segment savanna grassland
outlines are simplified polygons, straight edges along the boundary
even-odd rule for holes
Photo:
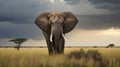
[[[72,52],[77,52],[77,51],[79,52],[81,48],[65,48],[65,50],[64,55],[57,55],[49,56],[47,50],[47,48],[20,48],[20,50],[19,51],[14,48],[0,48],[0,67],[120,67],[120,48],[83,48],[84,52],[89,52],[89,50],[95,50],[100,54],[102,58],[102,62],[96,61],[92,59],[87,59],[83,57],[80,59],[76,59],[75,57],[69,58],[68,59],[68,55]],[[73,53],[73,57],[74,55],[76,53]]]

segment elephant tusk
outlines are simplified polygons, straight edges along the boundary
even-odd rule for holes
[[[52,41],[53,33],[51,33],[50,38],[51,43]]]
[[[67,41],[67,39],[63,33],[62,34],[63,38]]]

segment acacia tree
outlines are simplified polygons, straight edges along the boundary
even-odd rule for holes
[[[116,46],[113,44],[109,44],[106,48],[112,47],[111,48]]]
[[[22,43],[23,43],[28,40],[25,38],[17,38],[15,39],[9,40],[10,42],[14,42],[16,44],[15,49],[16,47],[19,51],[19,49]]]

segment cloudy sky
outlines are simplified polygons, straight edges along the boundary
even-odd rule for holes
[[[95,46],[93,45],[100,46],[105,46],[111,43],[113,43],[119,46],[120,46],[120,18],[120,0],[0,0],[0,44],[1,46],[10,45],[15,45],[7,40],[15,38],[28,38],[29,40],[22,45],[46,45],[44,37],[41,31],[34,23],[35,18],[41,13],[43,12],[58,11],[64,12],[67,11],[73,12],[77,17],[79,21],[77,25],[73,31],[65,35],[67,39],[66,41],[66,45],[69,46]]]

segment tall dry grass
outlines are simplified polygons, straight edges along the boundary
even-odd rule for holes
[[[20,51],[15,50],[17,49],[11,48],[0,48],[0,67],[99,67],[99,63],[96,62],[92,59],[87,60],[83,58],[82,58],[79,60],[73,59],[75,58],[70,59],[66,58],[68,57],[66,56],[72,52],[76,51],[80,51],[80,48],[65,48],[65,54],[63,55],[52,56],[48,56],[48,53],[46,48],[21,48]],[[104,59],[106,60],[107,59],[109,63],[108,62],[107,67],[120,67],[120,49],[118,48],[83,48],[84,51],[91,50],[98,50],[98,52],[100,52],[103,58]]]

